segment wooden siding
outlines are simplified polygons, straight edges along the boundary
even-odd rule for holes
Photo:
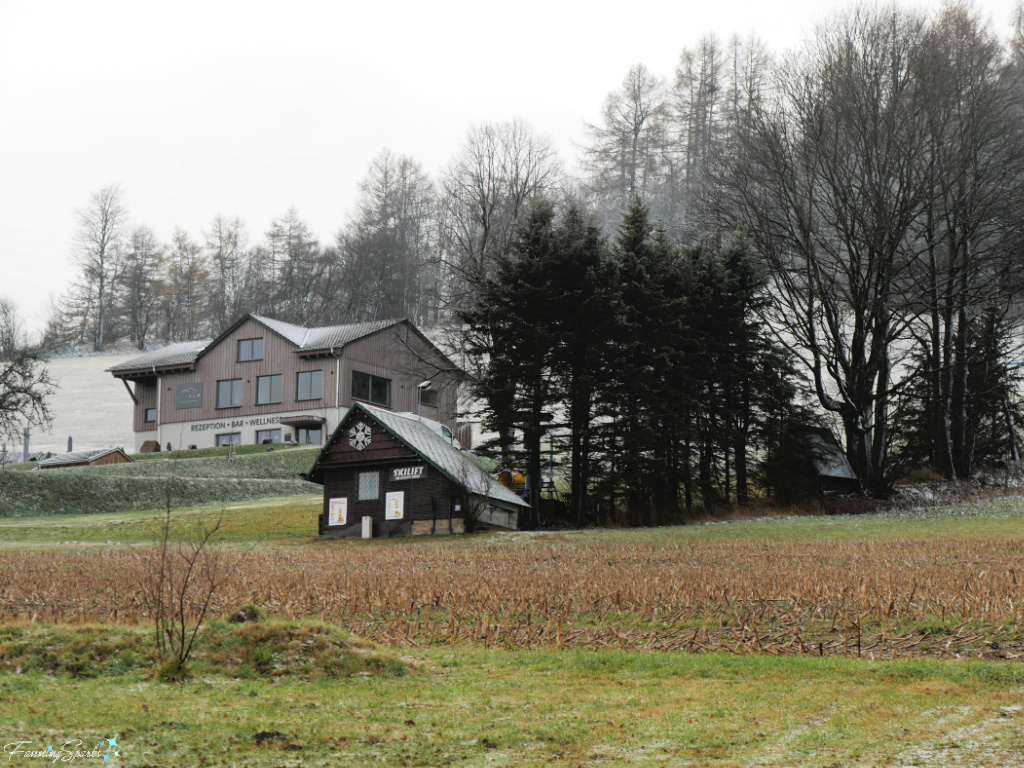
[[[352,405],[352,372],[358,371],[391,380],[391,402],[388,408],[396,412],[418,412],[417,386],[425,380],[431,379],[438,396],[438,406],[423,406],[419,412],[423,417],[444,423],[451,429],[455,428],[458,392],[458,384],[452,373],[446,370],[451,364],[407,326],[401,325],[382,330],[346,346],[342,360],[342,385],[341,402],[346,408]]]
[[[157,394],[158,378],[152,377],[145,379],[137,379],[134,383],[134,393],[137,400],[134,410],[134,421],[133,428],[135,432],[157,431],[157,421],[145,422],[145,410],[152,408],[157,408]]]
[[[412,532],[409,523],[425,521],[429,523],[436,521],[438,530],[447,531],[449,518],[461,520],[463,514],[454,512],[454,504],[465,504],[457,488],[437,470],[418,459],[408,459],[369,464],[354,462],[342,466],[324,469],[324,499],[320,524],[321,535],[330,536],[360,536],[363,516],[373,518],[375,535],[408,535]],[[364,472],[378,472],[380,477],[378,499],[358,501],[358,476]],[[404,492],[403,517],[402,521],[389,521],[385,519],[385,505],[387,492]],[[329,502],[333,498],[347,498],[347,524],[343,526],[328,526]],[[414,480],[391,480],[392,470],[397,467],[418,465],[425,464],[425,477]]]
[[[321,466],[325,468],[356,462],[363,464],[389,460],[418,458],[415,453],[374,421],[361,415],[356,415],[345,420],[345,431],[328,453],[321,460]],[[371,427],[371,437],[369,445],[359,451],[350,445],[347,432],[354,424],[364,423]]]
[[[161,424],[218,419],[230,419],[305,410],[319,416],[322,409],[335,406],[336,361],[331,357],[299,358],[293,344],[251,317],[197,360],[195,371],[163,376]],[[322,370],[322,397],[318,400],[297,401],[297,372]],[[277,404],[256,405],[257,377],[282,374],[282,401]],[[242,378],[242,406],[220,409],[216,407],[217,381]],[[201,408],[175,409],[175,391],[178,385],[197,382],[203,384],[203,404]],[[263,359],[255,361],[238,362],[238,341],[262,337],[264,341]]]
[[[454,504],[466,504],[461,490],[445,476],[376,422],[359,413],[346,418],[337,442],[320,461],[319,468],[323,476],[324,494],[319,526],[320,534],[326,537],[361,537],[362,517],[369,516],[374,520],[374,535],[378,537],[401,536],[424,533],[464,532],[462,513],[454,511]],[[358,501],[358,478],[362,472],[377,472],[379,476],[378,498],[370,500]],[[400,521],[385,520],[386,493],[397,491],[404,492],[403,517]],[[332,498],[347,498],[347,523],[343,526],[329,526],[329,503]],[[348,431],[360,423],[370,426],[370,443],[361,450],[350,445]],[[392,471],[397,468],[423,466],[424,477],[412,480],[392,480]]]
[[[113,465],[114,464],[132,463],[131,459],[118,451],[114,451],[98,457],[90,462],[88,463],[93,466]]]

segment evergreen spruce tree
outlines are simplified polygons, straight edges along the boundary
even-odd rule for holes
[[[482,282],[473,306],[460,315],[467,328],[466,350],[486,361],[482,375],[473,383],[473,393],[486,404],[484,427],[499,433],[503,460],[507,467],[512,463],[511,440],[514,430],[522,431],[534,527],[538,524],[539,494],[541,483],[541,439],[556,395],[553,372],[554,356],[559,330],[553,318],[557,301],[552,289],[552,276],[557,269],[559,240],[554,224],[554,208],[548,201],[538,200],[532,204],[527,216],[517,228],[505,252],[496,256],[493,275]]]
[[[577,206],[570,206],[558,230],[558,262],[552,270],[552,290],[555,297],[552,314],[557,342],[555,352],[554,373],[560,396],[563,402],[568,430],[571,468],[570,517],[581,527],[591,520],[589,489],[593,479],[594,424],[600,394],[613,377],[612,354],[621,311],[618,293],[618,274],[599,229]]]
[[[663,513],[678,511],[681,447],[685,442],[685,409],[681,405],[689,391],[683,348],[688,335],[684,322],[686,273],[679,252],[650,224],[646,208],[635,197],[626,213],[613,248],[618,268],[622,313],[611,364],[615,370],[606,394],[607,414],[612,420],[611,463],[612,498],[619,494],[630,523],[655,524]]]

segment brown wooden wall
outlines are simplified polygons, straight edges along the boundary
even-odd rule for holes
[[[437,407],[424,405],[420,413],[423,417],[444,423],[451,429],[455,429],[458,389],[454,375],[444,370],[451,365],[440,354],[406,326],[395,326],[354,342],[345,348],[342,369],[342,404],[347,407],[352,404],[352,371],[358,371],[391,379],[392,411],[418,413],[417,385],[427,379],[433,381],[433,389],[438,390],[438,403]]]
[[[437,374],[448,365],[439,354],[406,326],[394,326],[354,342],[336,351],[340,356],[340,362],[333,356],[300,357],[290,342],[250,318],[197,360],[196,371],[170,374],[161,377],[160,422],[165,424],[216,419],[228,419],[300,411],[323,416],[319,409],[352,406],[352,371],[357,370],[392,380],[392,411],[417,413],[417,384],[431,377],[438,392],[438,407],[423,406],[422,415],[454,427],[457,404],[457,385],[451,373]],[[257,376],[282,374],[282,403],[256,406]],[[224,409],[216,409],[217,381],[236,378],[243,379],[242,406]],[[297,401],[297,372],[321,370],[323,397],[319,400]],[[175,391],[180,384],[203,383],[203,407],[179,410],[175,408]],[[263,360],[247,362],[237,362],[237,346],[240,339],[264,338]],[[340,392],[336,381],[341,376]],[[136,432],[141,430],[137,419]]]
[[[154,431],[158,428],[156,421],[145,423],[145,411],[150,408],[157,408],[157,378],[153,378],[139,379],[134,382],[134,393],[137,400],[134,410],[133,428],[135,432]]]
[[[99,457],[88,463],[92,466],[100,466],[127,463],[131,463],[131,460],[120,453],[116,451],[115,451]]]
[[[453,512],[452,503],[453,496],[463,503],[456,487],[435,469],[427,464],[425,477],[417,480],[391,480],[392,468],[421,464],[418,460],[393,460],[386,463],[359,464],[353,463],[325,470],[324,475],[324,500],[322,512],[322,529],[329,534],[328,519],[329,499],[343,497],[348,499],[346,527],[359,526],[364,516],[373,517],[375,529],[390,521],[385,520],[386,493],[400,491],[405,493],[403,522],[442,520],[447,524],[449,516],[462,518],[462,512]],[[358,502],[358,477],[361,472],[380,472],[378,499]]]
[[[321,467],[328,467],[355,462],[364,464],[372,462],[416,458],[416,454],[372,420],[357,414],[346,419],[344,432],[325,457],[321,458]],[[364,423],[371,427],[371,443],[362,450],[358,450],[350,445],[347,431],[357,423]]]
[[[300,358],[294,351],[294,345],[255,320],[248,319],[198,360],[195,371],[162,376],[161,420],[163,424],[214,419],[230,419],[283,412],[307,410],[316,415],[319,409],[336,406],[336,361],[333,357]],[[236,378],[243,379],[242,405],[237,408],[216,409],[217,381]],[[282,402],[256,406],[257,376],[282,374]],[[297,371],[322,370],[322,399],[297,401]],[[203,382],[203,407],[177,410],[175,406],[175,390],[179,384]],[[263,360],[238,362],[238,340],[264,338]]]

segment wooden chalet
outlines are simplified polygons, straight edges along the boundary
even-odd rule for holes
[[[408,319],[382,320],[344,325],[308,327],[252,314],[240,318],[216,339],[172,344],[115,365],[107,371],[122,381],[134,403],[135,450],[156,446],[176,448],[291,442],[320,446],[355,401],[362,401],[397,411],[415,411],[454,430],[456,426],[459,369]]]
[[[357,401],[332,434],[305,477],[324,486],[324,500],[319,522],[320,537],[331,538],[364,536],[364,518],[370,518],[373,537],[464,533],[469,516],[476,525],[517,530],[520,515],[529,505],[470,460],[448,440],[415,416],[402,415]]]
[[[135,462],[121,448],[112,448],[89,451],[78,451],[54,455],[49,458],[38,461],[36,467],[41,470],[50,469],[58,469],[89,466],[100,466]]]

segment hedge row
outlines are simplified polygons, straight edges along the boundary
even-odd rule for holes
[[[121,464],[96,467],[71,468],[59,471],[80,473],[98,477],[122,476],[135,477],[233,478],[280,479],[298,479],[299,474],[309,470],[317,456],[317,450],[294,450],[261,453],[237,456],[228,460],[227,456],[207,458],[185,458],[162,461],[145,461],[132,464]],[[50,472],[57,470],[44,470]]]
[[[214,477],[155,477],[137,476],[94,470],[48,470],[28,473],[0,473],[0,517],[104,513],[164,508],[170,490],[172,506],[178,507],[235,502],[274,497],[321,493],[321,486],[296,479],[265,479]]]

